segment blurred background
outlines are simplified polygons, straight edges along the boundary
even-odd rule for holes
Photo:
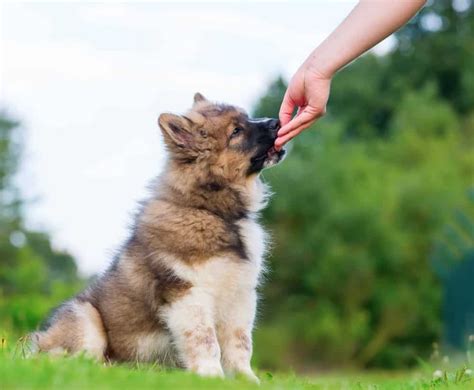
[[[474,8],[470,0],[430,2],[407,26],[337,74],[333,82],[327,115],[293,142],[286,162],[262,175],[276,193],[263,217],[274,238],[256,332],[254,364],[261,368],[306,371],[349,367],[395,369],[410,367],[440,351],[454,355],[466,350],[469,335],[474,333]],[[240,105],[256,116],[277,117],[287,80],[309,53],[343,20],[356,1],[277,3],[89,3],[85,2],[27,3],[1,3],[0,14],[0,336],[19,336],[36,327],[52,307],[76,292],[107,267],[114,251],[127,235],[127,226],[137,201],[146,196],[146,183],[160,171],[165,156],[155,118],[163,111],[182,112],[189,107],[196,90],[213,100]]]

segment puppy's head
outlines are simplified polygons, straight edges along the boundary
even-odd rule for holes
[[[280,125],[278,120],[266,118],[252,119],[241,109],[230,105],[212,103],[198,93],[194,97],[193,108],[184,115],[164,114],[160,115],[158,122],[163,133],[165,142],[173,160],[180,164],[187,165],[191,164],[198,165],[202,168],[208,167],[213,173],[231,180],[248,177],[257,174],[265,168],[269,168],[282,160],[285,154],[285,150],[275,151],[274,144]]]

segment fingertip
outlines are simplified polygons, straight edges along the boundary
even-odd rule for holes
[[[296,118],[296,117],[292,119],[291,120],[279,129],[278,133],[277,133],[279,137],[283,136],[291,132],[296,128],[298,124]]]
[[[275,140],[274,145],[275,149],[278,151],[280,150],[283,145],[282,143],[282,139],[283,138],[279,137]]]
[[[283,147],[283,145],[284,145],[292,139],[299,134],[300,134],[303,129],[302,127],[299,127],[297,128],[287,132],[285,135],[281,136],[279,136],[275,142],[275,144],[279,143],[278,144],[279,147]]]
[[[277,133],[278,137],[280,137],[284,135],[289,131],[283,126],[283,127],[279,129]]]

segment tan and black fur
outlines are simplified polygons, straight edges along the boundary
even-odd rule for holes
[[[51,352],[66,351],[72,353],[83,351],[100,359],[123,361],[157,361],[182,367],[204,375],[221,376],[225,373],[242,373],[252,379],[257,380],[250,367],[252,347],[251,337],[257,301],[256,290],[263,265],[266,236],[258,221],[258,211],[266,204],[266,188],[259,178],[260,171],[279,162],[285,153],[275,151],[273,144],[280,124],[274,119],[250,119],[242,110],[228,105],[212,103],[196,93],[192,109],[184,115],[162,114],[158,120],[170,156],[164,171],[154,183],[151,196],[137,216],[131,236],[105,274],[86,290],[57,309],[44,330],[31,335],[39,351]]]

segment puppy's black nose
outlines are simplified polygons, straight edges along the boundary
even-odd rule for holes
[[[275,138],[277,137],[277,133],[281,126],[280,127],[280,122],[278,119],[268,118],[258,118],[256,119],[252,119],[248,122],[250,122],[258,126],[258,128],[266,134],[270,134],[271,136]]]
[[[276,137],[279,129],[280,129],[280,121],[277,119],[270,119],[268,123],[268,128],[273,136]]]
[[[269,123],[269,128],[273,130],[278,130],[280,127],[280,123],[279,119],[271,119]]]

